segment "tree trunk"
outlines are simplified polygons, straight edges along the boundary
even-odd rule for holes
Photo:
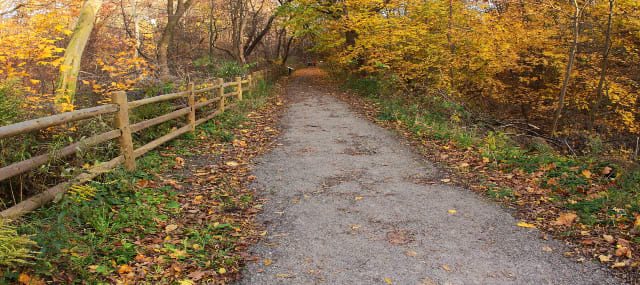
[[[282,62],[284,66],[285,65],[287,61],[290,54],[290,49],[292,44],[295,37],[293,36],[289,38],[287,43],[285,46],[284,50],[284,54],[282,58]]]
[[[135,51],[135,57],[137,58],[139,55],[139,51],[141,47],[140,32],[139,21],[139,17],[137,11],[137,0],[134,0],[133,3],[132,10],[132,14],[134,25],[134,33],[136,50]]]
[[[133,31],[130,29],[126,14],[124,0],[121,0],[120,4],[124,27],[126,32],[129,37],[134,40],[135,51],[133,57],[136,58],[141,56],[147,60],[150,60],[141,50],[142,43],[140,37],[139,16],[137,11],[137,7],[138,3],[137,0],[132,1],[131,5],[131,9],[133,25]]]
[[[569,60],[560,95],[557,108],[554,115],[552,129],[552,136],[556,133],[564,105],[568,86],[576,55],[578,46],[579,34],[579,21],[581,10],[576,0],[572,0],[575,8],[574,19],[574,36],[572,45],[571,50],[569,56]]]
[[[246,44],[243,49],[245,59],[246,58],[248,58],[252,53],[257,46],[262,43],[263,38],[265,37],[270,30],[277,15],[273,14],[269,19],[266,25],[262,30],[261,32],[256,35],[256,36],[251,38]],[[256,28],[255,26],[254,29]]]
[[[244,0],[235,0],[229,2],[231,14],[232,30],[232,46],[231,51],[235,60],[239,63],[237,64],[246,65],[246,60],[244,50],[244,35],[246,23],[245,22],[245,7]]]
[[[447,39],[450,51],[450,64],[449,69],[450,85],[450,89],[452,93],[455,87],[454,76],[454,58],[455,48],[452,37],[454,36],[452,35],[453,29],[453,0],[449,0],[449,21],[448,26]]]
[[[55,94],[55,102],[59,111],[67,111],[71,108],[75,98],[75,94],[77,86],[77,77],[79,73],[81,65],[81,61],[83,53],[94,26],[96,16],[102,4],[102,0],[86,0],[83,5],[79,17],[64,55],[64,59],[60,68],[60,73]]]
[[[282,59],[282,55],[281,51],[283,39],[283,37],[286,37],[286,28],[283,27],[283,28],[278,31],[277,34],[277,44],[275,50],[275,57],[281,59]]]
[[[596,100],[590,109],[590,120],[589,124],[588,129],[592,129],[595,124],[596,116],[599,110],[602,103],[603,97],[603,89],[605,84],[607,71],[608,71],[608,61],[611,48],[611,40],[612,22],[612,18],[615,0],[609,0],[609,10],[607,28],[605,36],[605,45],[603,53],[603,58],[601,71],[599,83],[596,92]]]
[[[157,57],[161,76],[165,77],[170,75],[170,72],[168,62],[168,49],[173,40],[173,36],[176,28],[181,18],[190,6],[192,2],[191,0],[186,1],[178,0],[174,8],[174,0],[168,0],[167,5],[167,14],[168,16],[167,23],[161,37],[157,47]]]
[[[173,32],[176,26],[179,19],[174,16],[173,11],[173,0],[168,0],[167,8],[167,12],[168,16],[167,23],[159,41],[157,49],[157,57],[161,76],[169,76],[170,72],[168,65],[168,50]]]
[[[215,0],[211,0],[210,3],[211,7],[210,8],[209,29],[209,53],[208,51],[209,56],[209,60],[212,60],[214,51],[213,52],[215,42],[215,38],[216,38],[217,38],[217,32],[215,32],[215,36],[214,38],[214,28],[215,22],[216,20],[214,16],[215,10]]]

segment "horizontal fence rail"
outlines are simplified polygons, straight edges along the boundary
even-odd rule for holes
[[[225,82],[223,78],[218,78],[213,86],[195,90],[193,83],[189,83],[186,91],[161,95],[134,101],[128,102],[126,93],[122,91],[112,93],[112,103],[104,105],[51,116],[0,127],[0,139],[73,122],[92,118],[106,114],[115,114],[113,130],[84,139],[47,154],[40,155],[0,168],[0,181],[22,174],[45,164],[53,159],[65,158],[91,146],[97,145],[118,138],[121,153],[118,157],[96,166],[81,174],[71,181],[60,183],[9,208],[0,212],[0,217],[7,218],[16,218],[27,212],[35,210],[42,205],[51,201],[58,195],[67,191],[70,186],[82,184],[123,164],[127,170],[132,171],[136,169],[135,159],[165,143],[183,134],[195,130],[196,126],[206,122],[225,112],[225,110],[237,105],[243,98],[243,91],[251,93],[258,79],[265,79],[267,73],[263,70],[247,75],[246,79],[237,76],[233,81]],[[129,115],[131,110],[146,105],[168,101],[187,97],[188,103],[167,114],[133,124],[130,123]],[[187,124],[134,150],[132,134],[157,125],[179,118],[186,116]],[[216,102],[216,110],[206,113],[197,110],[210,106]],[[215,97],[209,98],[206,94],[215,90]],[[202,95],[201,102],[196,103],[196,95]],[[232,91],[225,93],[226,87],[235,87]],[[227,105],[228,98],[235,98],[234,102]],[[198,112],[204,113],[201,119],[196,116]]]
[[[43,129],[54,126],[70,122],[77,121],[94,117],[104,114],[112,113],[117,110],[117,106],[113,104],[109,104],[101,106],[85,109],[75,111],[37,119],[0,127],[0,139],[20,134]]]

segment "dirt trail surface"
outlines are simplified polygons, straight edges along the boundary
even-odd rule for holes
[[[283,133],[280,139],[281,145],[260,160],[255,167],[256,187],[265,200],[264,211],[258,219],[267,226],[264,240],[253,247],[251,253],[263,259],[249,264],[241,284],[591,284],[619,284],[617,280],[596,264],[581,264],[561,256],[567,250],[560,242],[543,240],[538,230],[516,226],[518,221],[498,205],[484,200],[469,190],[441,184],[436,167],[416,154],[392,133],[358,117],[347,105],[329,94],[324,86],[315,85],[314,77],[324,75],[315,68],[297,71],[286,91],[293,102],[283,119]]]

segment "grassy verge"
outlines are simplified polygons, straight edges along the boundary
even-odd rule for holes
[[[462,108],[436,97],[411,95],[397,95],[392,85],[373,78],[358,79],[350,77],[343,85],[345,89],[359,95],[345,96],[345,100],[360,106],[370,118],[389,128],[395,129],[407,136],[433,160],[439,162],[456,176],[442,181],[462,184],[519,210],[517,216],[525,222],[524,226],[535,226],[571,243],[578,253],[592,257],[595,262],[601,262],[616,269],[623,277],[637,281],[639,265],[636,255],[640,247],[640,170],[631,163],[623,163],[604,155],[595,144],[590,154],[582,156],[570,156],[555,151],[543,141],[532,140],[529,144],[523,145],[512,140],[513,130],[497,131],[472,122]]]
[[[95,284],[121,282],[163,283],[168,284],[201,280],[207,276],[219,277],[241,268],[241,257],[233,253],[251,225],[242,221],[247,218],[246,212],[237,219],[228,218],[234,211],[250,209],[254,202],[252,196],[243,189],[243,184],[237,182],[241,174],[230,170],[210,176],[206,188],[191,183],[195,173],[172,174],[181,170],[185,160],[195,159],[207,152],[202,146],[227,145],[251,131],[239,132],[238,128],[249,129],[253,123],[247,120],[249,115],[265,107],[273,94],[273,84],[261,82],[252,96],[246,96],[239,106],[198,127],[195,133],[186,134],[137,160],[138,171],[132,172],[118,169],[88,184],[74,188],[57,202],[41,208],[29,215],[17,225],[17,232],[30,238],[37,245],[31,248],[37,251],[36,258],[27,258],[28,265],[14,264],[0,267],[0,284],[40,284],[43,280],[69,284]],[[212,157],[230,155],[225,147],[218,147],[219,151]],[[208,155],[205,161],[213,158]]]

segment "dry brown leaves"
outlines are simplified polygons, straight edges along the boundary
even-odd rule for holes
[[[139,187],[171,186],[179,193],[174,199],[180,205],[168,221],[156,220],[158,227],[157,233],[145,236],[133,243],[144,248],[136,257],[134,262],[120,267],[111,281],[115,283],[162,282],[221,284],[226,284],[241,278],[240,270],[247,261],[258,259],[246,253],[248,246],[260,239],[253,218],[261,209],[260,201],[256,199],[246,202],[240,198],[255,195],[247,186],[256,177],[250,175],[249,163],[253,159],[269,150],[272,146],[274,138],[278,135],[277,127],[279,116],[286,106],[281,96],[273,96],[269,101],[266,107],[248,114],[248,121],[241,125],[236,129],[230,130],[236,139],[229,143],[221,143],[204,135],[197,143],[191,144],[192,152],[201,154],[185,158],[175,155],[172,147],[165,147],[162,156],[174,158],[175,163],[168,171],[157,176],[157,182],[142,179],[137,182]],[[218,244],[203,245],[187,241],[189,231],[203,229],[209,225],[218,226],[230,223],[227,234],[216,237]],[[229,251],[222,257],[231,263],[219,268],[194,261],[188,250],[177,249],[186,241],[188,249],[205,250],[213,255],[225,248]],[[169,250],[170,245],[174,245],[176,250]]]
[[[330,85],[325,83],[329,92],[352,106],[354,110],[369,120],[383,127],[400,132],[414,148],[420,151],[428,160],[446,165],[450,175],[439,181],[443,183],[454,183],[480,193],[486,193],[488,189],[484,186],[485,182],[490,182],[498,186],[513,189],[516,200],[498,199],[503,203],[518,209],[516,219],[523,220],[522,224],[530,225],[553,235],[557,238],[567,240],[574,251],[571,255],[583,255],[576,261],[581,262],[587,258],[605,263],[620,277],[632,282],[640,282],[640,262],[638,258],[640,250],[639,243],[619,242],[620,236],[629,236],[623,227],[590,227],[580,223],[578,216],[574,213],[567,212],[562,204],[554,203],[550,198],[550,190],[540,187],[540,177],[546,172],[557,167],[554,163],[542,166],[539,172],[531,174],[518,169],[507,171],[500,165],[480,156],[478,149],[471,147],[461,151],[454,141],[437,141],[429,139],[425,136],[419,137],[410,131],[408,126],[401,121],[382,121],[378,119],[379,107],[373,102],[363,100],[361,96],[331,89]],[[591,198],[600,198],[598,186],[590,189],[581,189]],[[635,225],[636,234],[640,233],[640,216],[636,216]],[[606,166],[598,175],[608,175],[613,170]],[[582,171],[581,175],[586,178],[597,175],[588,171]],[[579,233],[576,235],[565,235],[568,230]],[[602,236],[611,236],[609,241]],[[548,184],[553,184],[555,180],[550,180]],[[327,78],[319,81],[329,82]]]

